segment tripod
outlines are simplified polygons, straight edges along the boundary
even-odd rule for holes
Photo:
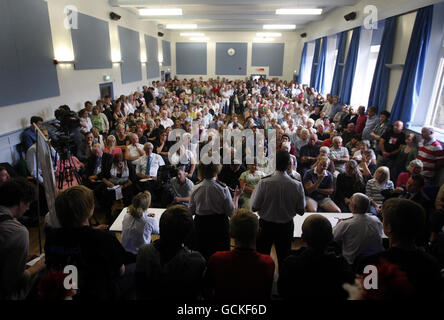
[[[60,166],[58,180],[58,186],[57,186],[59,190],[63,189],[64,182],[68,183],[68,187],[72,186],[74,179],[76,179],[78,185],[82,184],[82,179],[78,172],[71,155],[71,152],[65,150],[60,156]]]

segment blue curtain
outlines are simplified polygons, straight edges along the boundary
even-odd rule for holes
[[[314,87],[315,85],[316,75],[318,71],[319,63],[319,54],[320,48],[321,38],[315,40],[315,46],[313,60],[311,72],[310,81],[310,87]]]
[[[433,6],[429,6],[418,10],[413,30],[401,79],[395,100],[393,105],[391,119],[392,122],[399,120],[403,121],[406,126],[408,126],[418,101],[425,65],[432,24],[433,14]]]
[[[333,78],[332,82],[331,95],[334,96],[339,96],[342,80],[345,54],[346,38],[347,31],[345,31],[338,34],[337,44],[338,42],[338,52],[335,66]]]
[[[327,50],[327,37],[322,38],[322,44],[321,49],[318,66],[316,75],[315,80],[315,84],[314,86],[317,91],[323,93],[324,91],[324,85],[325,69]]]
[[[390,17],[385,20],[385,25],[380,46],[377,63],[375,69],[370,92],[368,107],[375,106],[378,108],[378,113],[386,109],[387,98],[390,69],[385,66],[386,64],[390,64],[392,61],[393,50],[397,23],[397,17]]]
[[[301,57],[300,70],[299,68],[298,83],[301,84],[302,84],[302,80],[304,68],[305,68],[306,60],[307,46],[307,42],[305,42],[303,48]]]
[[[353,30],[352,38],[350,44],[344,68],[344,75],[342,84],[341,89],[340,97],[342,104],[350,104],[350,100],[352,91],[353,83],[356,67],[359,49],[359,43],[360,39],[361,27],[358,27]]]

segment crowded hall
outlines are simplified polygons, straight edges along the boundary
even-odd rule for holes
[[[273,21],[300,23],[296,30],[280,30],[273,41],[249,39],[256,31],[255,19],[247,29],[238,12],[267,2],[242,0],[231,9],[221,4],[231,1],[209,1],[226,16],[233,15],[233,33],[228,24],[201,26],[208,39],[189,41],[166,23],[180,21],[141,12],[168,4],[182,7],[186,20],[208,15],[212,23],[220,18],[203,1],[98,1],[97,8],[84,1],[7,0],[0,20],[16,21],[15,12],[23,11],[25,17],[39,17],[25,38],[32,44],[44,38],[42,46],[57,53],[53,61],[46,61],[41,50],[12,59],[8,52],[30,49],[12,39],[25,35],[17,22],[6,32],[6,65],[17,75],[17,80],[1,68],[0,106],[2,155],[0,166],[0,300],[31,300],[123,301],[130,300],[212,302],[295,302],[301,300],[444,300],[444,148],[444,67],[442,1],[393,1],[392,7],[382,1],[301,1],[303,10],[317,5],[321,19],[294,13],[278,16],[286,1],[273,3]],[[58,45],[68,43],[73,56],[59,55]],[[79,26],[63,29],[63,19]],[[192,14],[191,4],[203,5]],[[375,19],[370,8],[380,14]]]

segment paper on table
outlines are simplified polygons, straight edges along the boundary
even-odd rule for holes
[[[32,266],[44,257],[45,255],[43,252],[40,256],[26,263],[26,265],[30,267]]]
[[[119,185],[115,190],[116,200],[119,200],[123,198],[121,186]]]
[[[333,228],[334,227],[337,225],[339,218],[331,217],[327,217],[327,218],[330,222]]]

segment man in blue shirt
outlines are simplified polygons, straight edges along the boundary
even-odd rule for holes
[[[29,128],[24,131],[22,137],[22,141],[24,148],[24,152],[26,153],[29,148],[34,144],[36,143],[36,126],[40,129],[41,129],[43,124],[43,120],[41,117],[37,116],[33,116],[30,121],[31,125]]]
[[[321,157],[316,167],[307,171],[303,177],[303,181],[307,196],[306,198],[307,210],[309,212],[317,212],[319,206],[326,212],[342,212],[331,199],[330,196],[334,191],[333,175],[327,170],[330,160],[326,157]]]

